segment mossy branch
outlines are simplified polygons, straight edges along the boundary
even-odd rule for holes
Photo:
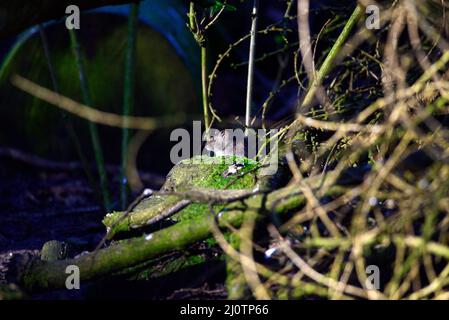
[[[138,238],[124,240],[117,244],[82,256],[76,259],[56,261],[46,261],[36,260],[32,261],[22,274],[17,275],[19,282],[26,290],[35,291],[63,288],[67,277],[66,268],[71,265],[76,265],[80,270],[81,281],[89,281],[125,269],[175,250],[181,250],[196,242],[207,239],[212,235],[211,224],[213,220],[206,206],[204,215],[198,218],[181,222],[172,226]],[[262,200],[265,195],[256,195],[244,200],[243,206],[240,200],[232,203],[216,217],[220,227],[225,228],[230,225],[234,227],[241,226],[245,213],[245,207],[254,212],[254,208],[258,208],[262,211],[271,210],[278,215],[303,206],[307,200],[302,194],[298,194],[295,186],[291,186],[269,193],[266,201]],[[328,193],[336,192],[341,195],[342,189],[335,190],[331,188]],[[259,214],[258,219],[264,217]],[[156,205],[155,210],[159,210]]]
[[[149,236],[144,236],[133,239],[120,241],[120,244],[113,245],[105,249],[100,250],[96,253],[91,253],[80,257],[76,259],[48,262],[39,260],[33,261],[24,274],[19,275],[20,283],[26,290],[31,291],[47,290],[59,288],[63,288],[67,277],[66,268],[71,265],[75,265],[79,268],[80,272],[81,281],[87,281],[110,274],[154,258],[171,251],[177,250],[181,250],[194,243],[205,239],[211,236],[210,227],[211,219],[206,218],[190,222],[180,223],[168,228],[155,232]],[[236,226],[241,224],[243,211],[233,210],[222,216],[221,221],[225,224],[230,224]]]

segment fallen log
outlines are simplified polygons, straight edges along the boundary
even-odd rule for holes
[[[14,275],[16,279],[9,279],[16,281],[21,287],[30,292],[60,288],[64,288],[66,280],[69,275],[66,271],[69,266],[75,266],[79,268],[81,282],[87,281],[102,277],[154,258],[166,253],[177,250],[181,250],[194,243],[208,238],[212,235],[211,226],[214,220],[211,214],[205,213],[204,217],[198,219],[182,222],[156,232],[136,238],[123,240],[116,244],[96,252],[83,255],[76,259],[71,259],[55,261],[43,261],[39,259],[34,259],[28,262],[26,267],[23,267],[19,273]],[[227,209],[220,212],[216,218],[220,227],[225,228],[230,225],[236,227],[241,225],[246,208],[259,208],[263,211],[279,201],[276,195],[281,193],[275,191],[274,195],[269,195],[267,202],[264,195],[257,195],[245,200],[243,204],[239,201],[230,205]],[[305,200],[304,195],[296,195],[287,200],[283,205],[277,205],[275,212],[279,214],[304,204]]]
[[[179,212],[179,216],[187,215],[186,219],[178,219],[177,223],[164,229],[135,238],[121,240],[106,248],[82,255],[73,259],[51,261],[39,259],[26,259],[11,272],[9,281],[16,282],[27,291],[32,292],[66,287],[66,281],[70,274],[70,266],[76,266],[79,270],[81,282],[86,282],[119,272],[171,252],[184,249],[192,244],[212,237],[216,222],[222,230],[230,226],[240,227],[247,212],[257,213],[255,218],[260,220],[278,216],[297,210],[304,206],[306,199],[295,184],[271,191],[263,187],[271,183],[264,181],[257,181],[252,170],[253,164],[245,168],[246,172],[238,179],[222,177],[222,172],[228,168],[226,164],[209,163],[206,158],[201,164],[181,163],[174,167],[168,176],[166,183],[160,192],[166,194],[153,196],[137,206],[122,221],[123,213],[111,214],[105,223],[109,230],[113,230],[111,236],[120,231],[127,231],[133,226],[141,227],[148,226],[147,220],[160,221],[159,216],[165,217],[165,209],[169,209],[181,201],[191,201],[195,213],[189,217],[188,207]],[[322,196],[339,195],[347,191],[347,187],[333,186]],[[320,176],[305,180],[310,187],[315,190],[323,185]],[[227,189],[232,181],[233,189]],[[215,215],[211,212],[210,207],[216,211]]]
[[[193,220],[188,220],[141,237],[119,241],[119,243],[97,251],[83,255],[75,259],[52,261],[43,261],[39,259],[28,261],[26,267],[22,267],[19,273],[14,273],[14,279],[21,287],[30,292],[63,288],[69,275],[66,271],[69,266],[75,266],[79,268],[81,282],[85,282],[108,275],[158,257],[164,254],[178,250],[182,250],[196,242],[205,240],[212,236],[213,223],[217,222],[220,229],[225,229],[230,226],[240,227],[243,221],[246,209],[253,212],[256,207],[261,214],[257,215],[259,220],[267,217],[264,212],[270,211],[277,215],[281,215],[303,206],[306,202],[304,195],[298,193],[295,186],[291,186],[273,192],[267,195],[256,195],[243,201],[236,201],[213,217],[210,212],[205,212],[203,217]],[[336,187],[330,189],[326,195],[337,196],[348,190],[346,188]]]

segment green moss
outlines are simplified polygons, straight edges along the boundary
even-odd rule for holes
[[[257,162],[245,158],[229,157],[220,157],[196,156],[191,159],[185,160],[173,168],[169,175],[166,185],[169,185],[169,189],[182,190],[186,189],[190,186],[215,189],[219,190],[226,189],[246,189],[253,188],[256,183],[255,170],[257,167]],[[190,221],[194,219],[202,218],[205,214],[210,212],[207,204],[191,204],[174,217],[174,221]],[[240,163],[244,165],[238,174],[233,175],[229,177],[224,177],[223,174],[229,167],[233,163]],[[217,204],[214,208],[215,212],[218,212],[225,207]]]
[[[45,243],[42,248],[41,253],[41,260],[46,261],[53,261],[65,259],[67,255],[67,244],[63,242],[53,240]]]
[[[194,255],[190,256],[184,255],[174,259],[170,257],[170,260],[163,262],[157,259],[143,264],[134,268],[130,268],[118,274],[135,274],[128,279],[132,280],[148,280],[152,278],[160,277],[176,272],[180,271],[186,268],[201,264],[206,262],[206,257],[199,255]]]
[[[186,208],[182,210],[179,214],[174,217],[173,220],[178,222],[195,220],[196,219],[203,217],[206,212],[208,211],[208,206],[204,204],[196,204],[196,203],[190,205]]]
[[[157,265],[152,268],[140,273],[137,278],[140,280],[145,280],[150,278],[163,276],[168,274],[174,272],[181,270],[186,264],[186,258],[187,257],[183,256],[181,257],[163,265],[163,268],[159,265]]]
[[[187,263],[190,265],[194,265],[206,262],[206,258],[203,256],[196,255],[188,257],[187,258]]]
[[[257,171],[257,162],[245,158],[197,156],[190,159],[184,160],[177,164],[168,174],[166,182],[162,188],[162,191],[169,192],[188,192],[193,187],[214,189],[218,190],[223,189],[253,189],[258,182],[256,177]],[[146,225],[155,217],[167,211],[179,202],[180,197],[173,195],[167,196],[154,196],[141,202],[133,211],[128,218],[120,220],[122,213],[115,213],[107,215],[103,222],[107,226],[113,228],[111,235]],[[180,223],[190,223],[194,220],[201,220],[205,214],[209,214],[210,211],[207,204],[197,204],[195,203],[188,206],[173,216],[172,219]],[[234,163],[242,163],[243,167],[234,175],[224,178],[223,173]],[[215,205],[214,209],[216,213],[223,209],[224,205]],[[120,221],[118,225],[114,225],[116,221]]]
[[[256,172],[257,162],[246,158],[228,157],[218,157],[196,156],[190,159],[183,160],[172,169],[169,174],[164,189],[181,191],[187,189],[192,186],[215,189],[223,189],[226,187],[229,189],[245,189],[254,187],[256,183]],[[224,172],[234,163],[238,163],[243,164],[243,168],[236,174],[228,177],[224,177]]]
[[[206,244],[209,248],[217,246],[218,244],[217,240],[213,237],[206,239],[205,242]]]
[[[236,261],[230,257],[226,256],[226,270],[227,274],[225,282],[228,294],[228,299],[231,300],[242,299],[250,294],[248,288],[242,267],[239,261]],[[240,238],[236,234],[230,233],[227,238],[230,244],[234,249],[238,249],[240,246]]]
[[[168,260],[164,258],[151,260],[123,270],[119,272],[115,273],[115,275],[120,276],[125,276],[129,280],[138,281],[147,280],[167,275],[171,273],[177,272],[183,269],[200,264],[206,262],[206,258],[200,255],[194,255],[190,256],[186,255],[174,258],[172,257],[168,258]]]

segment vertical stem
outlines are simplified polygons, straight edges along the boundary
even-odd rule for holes
[[[95,123],[89,121],[89,127],[93,149],[99,174],[104,206],[106,211],[110,211],[111,207],[110,197],[109,192],[106,172],[104,162],[103,154],[98,133],[98,129]],[[72,49],[74,53],[78,69],[82,93],[86,105],[93,106],[88,84],[83,57],[78,39],[75,30],[69,30]]]
[[[251,293],[248,287],[244,273],[240,261],[236,260],[232,257],[226,255],[226,279],[225,283],[227,290],[228,295],[227,298],[229,300],[242,300],[246,297],[250,296]],[[241,246],[241,241],[239,235],[235,233],[232,233],[228,235],[230,240],[229,243],[235,251]]]
[[[124,96],[123,111],[123,116],[125,117],[129,116],[134,108],[135,98],[134,99],[135,90],[136,49],[139,3],[130,3],[131,10],[128,23],[128,31],[127,48],[125,62]],[[127,207],[128,185],[126,177],[127,157],[129,138],[129,131],[125,125],[122,131],[121,160],[120,191],[120,197],[121,207],[123,210]]]
[[[40,23],[38,27],[41,39],[42,45],[47,62],[47,64],[49,71],[54,91],[59,94],[60,92],[56,77],[56,74],[52,59],[50,50],[47,37],[44,28]]]
[[[251,111],[253,90],[254,70],[255,59],[256,43],[257,30],[258,12],[259,2],[258,0],[254,0],[253,8],[252,13],[251,37],[250,44],[249,58],[248,73],[247,87],[246,106],[245,121],[246,133],[251,124]]]
[[[209,109],[207,88],[208,86],[207,63],[207,50],[205,44],[201,46],[201,58],[202,80],[202,91],[203,111],[204,115],[205,127],[206,131],[209,130],[210,123],[209,118]]]
[[[209,114],[209,109],[208,94],[207,90],[208,86],[207,63],[207,50],[203,32],[201,26],[198,26],[196,20],[195,3],[191,0],[189,10],[189,27],[201,49],[201,69],[202,91],[202,98],[203,110],[205,126],[206,131],[208,130],[210,125]]]
[[[190,2],[189,13],[189,25],[192,32],[193,33],[197,32],[196,31],[195,20],[195,6],[194,2]]]
[[[101,193],[98,189],[98,186],[90,171],[88,163],[86,158],[84,155],[80,141],[76,133],[71,120],[64,111],[60,110],[60,114],[68,134],[74,145],[79,158],[81,162],[86,175],[88,181],[93,190],[97,193],[97,195],[101,200]],[[42,44],[47,62],[48,67],[54,91],[59,94],[60,90],[57,79],[56,73],[47,38],[44,27],[42,25],[38,25],[39,30]]]
[[[322,84],[322,80],[329,74],[332,69],[334,65],[333,64],[341,49],[348,38],[351,32],[364,13],[362,5],[358,4],[353,12],[335,43],[331,49],[322,65],[314,78],[304,99],[303,104],[305,106],[310,105],[312,102],[316,92],[317,88]]]

